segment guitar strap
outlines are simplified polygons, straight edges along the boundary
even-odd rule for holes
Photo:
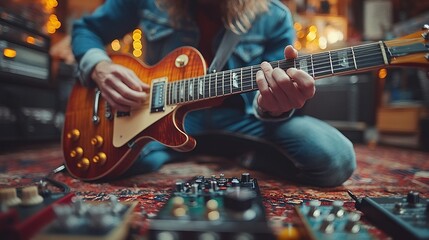
[[[228,59],[232,53],[236,45],[239,41],[241,36],[237,34],[228,29],[227,28],[220,43],[214,58],[209,68],[208,69],[208,73],[213,73],[219,71],[221,71]]]

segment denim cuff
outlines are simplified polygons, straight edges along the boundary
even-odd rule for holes
[[[255,117],[263,121],[270,121],[272,122],[283,121],[287,120],[292,117],[295,111],[295,109],[293,109],[278,116],[272,116],[267,112],[265,112],[261,111],[259,105],[258,107],[257,99],[259,95],[259,91],[255,96],[253,101],[253,105],[254,113]]]
[[[94,83],[91,79],[91,73],[96,64],[102,61],[107,61],[111,62],[111,60],[105,51],[101,49],[97,48],[92,48],[87,51],[82,58],[79,63],[79,79],[82,85],[87,87],[95,85],[94,84]]]

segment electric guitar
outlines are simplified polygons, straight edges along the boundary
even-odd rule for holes
[[[149,101],[136,110],[129,112],[119,112],[109,106],[97,88],[87,88],[76,82],[70,94],[66,112],[62,138],[62,147],[67,169],[73,177],[84,180],[105,180],[117,177],[124,173],[133,163],[143,147],[152,139],[178,151],[191,151],[196,145],[195,139],[185,133],[184,126],[184,117],[190,111],[219,105],[226,97],[259,89],[254,78],[260,66],[251,66],[214,73],[206,74],[206,64],[201,54],[193,47],[183,47],[175,50],[154,66],[148,66],[131,56],[118,54],[111,55],[113,62],[127,67],[134,71],[141,80],[150,85],[150,94]],[[305,71],[316,79],[336,75],[352,74],[386,67],[403,66],[412,66],[429,67],[429,26],[421,31],[393,40],[370,43],[336,50],[301,56],[295,59],[283,60],[271,62],[272,66],[284,69],[295,67]]]

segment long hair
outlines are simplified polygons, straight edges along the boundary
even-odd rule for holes
[[[238,34],[247,32],[250,28],[253,20],[260,14],[267,11],[270,0],[216,0],[220,5],[221,20],[223,21],[225,27]],[[167,11],[172,19],[173,24],[177,23],[176,19],[180,18],[191,19],[189,12],[193,4],[195,4],[195,0],[156,0],[159,7]]]

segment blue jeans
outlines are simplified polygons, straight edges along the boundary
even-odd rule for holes
[[[219,131],[228,132],[260,139],[271,143],[282,152],[282,158],[272,158],[268,156],[256,157],[245,166],[270,173],[298,183],[315,186],[328,187],[340,185],[351,176],[356,167],[356,161],[354,149],[352,143],[336,129],[324,122],[310,116],[296,115],[286,121],[276,122],[267,122],[258,120],[253,114],[246,114],[244,110],[232,108],[214,108],[190,112],[185,118],[185,129],[188,134],[195,136],[207,132]],[[168,162],[178,158],[183,154],[170,149],[157,142],[151,142],[144,147],[140,156],[131,168],[134,173],[142,173],[155,171]]]

